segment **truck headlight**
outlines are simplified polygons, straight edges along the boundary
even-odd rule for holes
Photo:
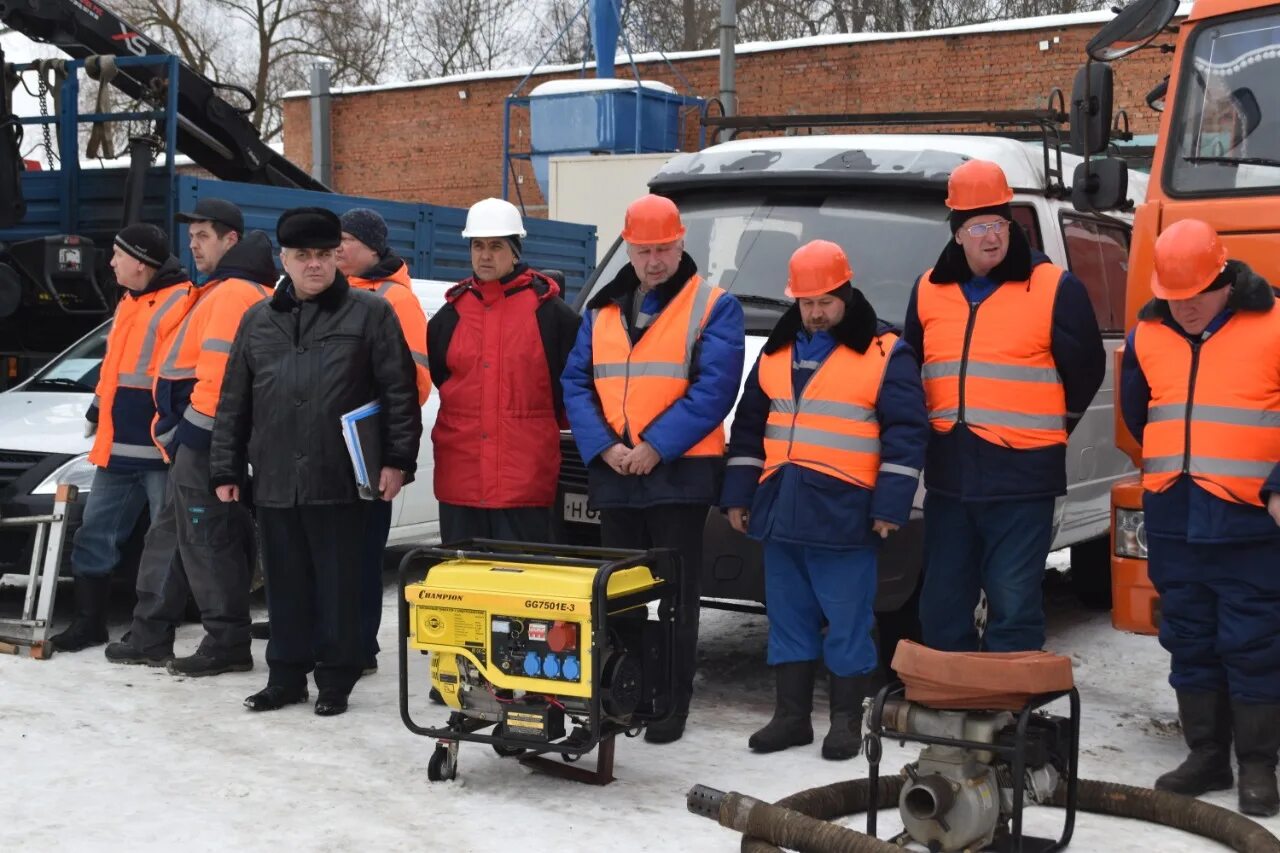
[[[88,461],[88,453],[73,458],[59,467],[48,476],[30,493],[34,495],[54,495],[59,485],[67,484],[76,486],[81,494],[87,494],[90,490],[96,467]]]
[[[1148,557],[1144,512],[1140,510],[1117,508],[1115,518],[1114,548],[1116,556],[1129,558],[1144,559]]]

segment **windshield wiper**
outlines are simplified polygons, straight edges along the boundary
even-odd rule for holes
[[[1182,158],[1185,162],[1193,164],[1200,164],[1204,163],[1230,165],[1250,165],[1280,167],[1280,160],[1270,158],[1252,157],[1245,157],[1241,158],[1217,156],[1196,156]]]
[[[33,381],[31,387],[48,386],[63,388],[73,388],[77,390],[88,392],[93,392],[94,388],[82,382],[72,379],[60,377],[43,378]]]
[[[749,304],[776,307],[785,310],[790,308],[794,303],[793,301],[785,298],[761,296],[753,294],[744,294],[732,293],[741,302]]]

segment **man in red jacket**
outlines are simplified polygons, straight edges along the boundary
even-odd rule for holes
[[[519,211],[506,201],[489,197],[471,206],[462,235],[470,241],[473,275],[448,291],[446,305],[429,320],[427,340],[431,378],[440,394],[439,412],[432,432],[435,494],[439,502],[442,541],[476,538],[544,542],[550,539],[550,507],[554,503],[560,462],[559,430],[564,421],[560,376],[576,336],[580,318],[560,297],[558,284],[520,262],[521,240],[526,234]]]

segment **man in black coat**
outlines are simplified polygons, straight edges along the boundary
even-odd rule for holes
[[[381,405],[381,466],[377,484],[384,500],[392,500],[415,468],[422,427],[412,358],[391,305],[376,295],[352,289],[337,268],[334,250],[341,241],[340,219],[320,207],[287,210],[276,224],[285,276],[272,298],[248,311],[235,338],[218,406],[210,453],[211,480],[221,501],[237,501],[251,465],[272,629],[266,657],[270,670],[267,687],[244,701],[251,711],[273,710],[307,700],[307,673],[314,669],[318,694],[314,713],[325,716],[343,713],[362,666],[359,600],[364,514],[340,423],[341,416],[373,400]]]

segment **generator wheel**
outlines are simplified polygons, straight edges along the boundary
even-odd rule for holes
[[[456,752],[444,744],[438,744],[435,749],[428,763],[427,773],[429,781],[447,781],[455,779],[457,773]]]
[[[581,757],[581,755],[575,755],[567,753],[561,753],[562,760],[568,763],[574,763],[578,761]]]

